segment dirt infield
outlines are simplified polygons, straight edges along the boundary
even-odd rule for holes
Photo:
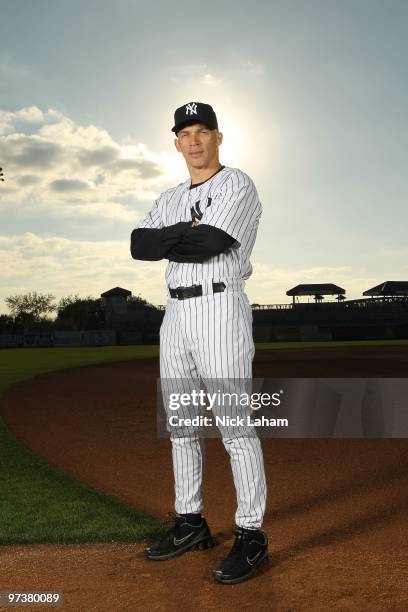
[[[212,550],[189,553],[175,560],[161,563],[146,562],[141,554],[146,543],[125,544],[12,546],[0,547],[1,590],[62,590],[65,598],[63,610],[109,611],[162,610],[266,610],[283,612],[340,610],[371,611],[408,610],[408,520],[408,439],[270,439],[262,439],[268,483],[268,504],[264,527],[270,537],[270,560],[256,578],[240,585],[224,586],[213,583],[211,570],[228,549],[232,541],[235,494],[227,455],[219,439],[206,439],[205,515],[220,544]],[[156,436],[155,416],[157,360],[139,361],[82,368],[44,375],[14,388],[5,398],[1,411],[9,427],[22,442],[54,466],[92,486],[113,495],[160,518],[173,507],[173,484],[169,441]],[[408,368],[408,346],[285,350],[257,352],[254,364],[254,377],[358,376],[407,377]]]

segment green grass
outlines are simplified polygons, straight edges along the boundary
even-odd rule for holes
[[[370,346],[395,345],[408,345],[408,339],[402,339],[394,340],[365,340],[357,341],[359,340],[341,341],[309,341],[275,342],[256,343],[256,350],[271,349],[290,349],[328,347]]]
[[[159,346],[120,346],[60,348],[27,348],[5,349],[0,350],[0,396],[14,384],[32,377],[38,374],[85,365],[131,360],[140,358],[155,357],[159,355]]]
[[[0,545],[7,545],[21,543],[70,543],[134,541],[159,534],[160,528],[157,522],[137,510],[86,486],[57,471],[16,442],[3,423],[0,429],[1,458],[0,471],[0,488],[1,492],[0,513]]]
[[[9,545],[21,543],[77,543],[133,541],[140,539],[156,537],[163,529],[157,521],[122,502],[84,485],[53,468],[16,440],[4,421],[0,418],[0,545]],[[83,365],[135,359],[158,355],[158,346],[134,347],[61,348],[55,349],[6,349],[0,352],[0,395],[4,394],[13,384],[41,373]]]

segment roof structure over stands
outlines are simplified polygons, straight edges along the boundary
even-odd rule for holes
[[[374,287],[363,292],[363,296],[404,296],[408,295],[408,281],[386,281]]]
[[[127,297],[132,295],[132,292],[128,290],[124,289],[120,287],[115,287],[101,294],[101,297],[122,296]]]
[[[295,303],[295,296],[314,296],[316,302],[323,300],[323,295],[332,295],[343,296],[346,290],[332,283],[313,283],[311,284],[300,284],[291,289],[286,292],[286,295],[293,297],[293,303]]]

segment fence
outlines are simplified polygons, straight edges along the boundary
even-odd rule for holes
[[[26,333],[21,335],[5,334],[0,334],[0,348],[33,347],[63,347],[86,346],[97,346],[116,345],[117,341],[117,332],[110,330],[91,330],[87,331],[66,331],[38,332]]]

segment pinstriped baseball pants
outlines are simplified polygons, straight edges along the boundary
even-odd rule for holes
[[[160,333],[160,375],[162,379],[252,379],[252,361],[255,352],[252,333],[252,311],[246,295],[243,291],[227,289],[223,292],[181,300],[169,297]],[[237,499],[235,521],[238,526],[256,529],[262,525],[266,501],[266,484],[261,443],[253,427],[250,435],[241,435],[230,428],[220,428],[224,446],[229,455]],[[175,484],[175,511],[181,514],[203,511],[202,486],[205,452],[204,439],[200,436],[190,432],[188,435],[171,435],[173,467]]]

